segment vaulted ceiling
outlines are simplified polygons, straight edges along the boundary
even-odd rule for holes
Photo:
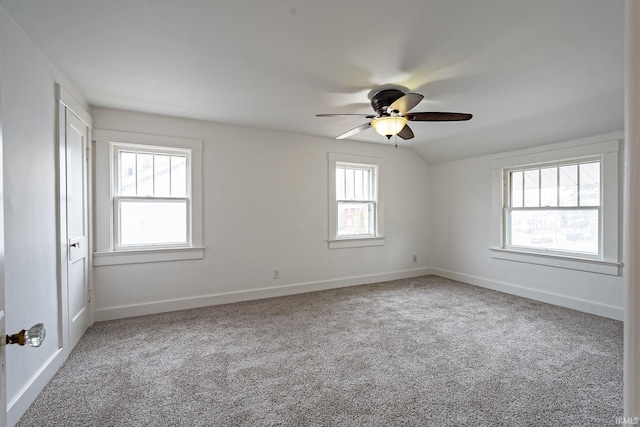
[[[624,93],[624,0],[360,0],[107,0],[0,0],[1,5],[61,72],[79,88],[90,104],[332,138],[367,121],[360,118],[316,118],[316,113],[373,113],[368,97],[372,90],[391,83],[426,96],[414,111],[454,111],[474,114],[470,122],[410,123],[416,138],[399,142],[433,163],[492,153],[623,129]],[[387,144],[387,140],[370,129],[355,136],[351,140]]]

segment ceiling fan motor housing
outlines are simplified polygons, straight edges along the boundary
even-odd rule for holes
[[[386,109],[394,102],[406,94],[401,91],[396,89],[384,89],[374,94],[371,99],[371,104],[374,110],[380,117],[385,116],[390,116]]]

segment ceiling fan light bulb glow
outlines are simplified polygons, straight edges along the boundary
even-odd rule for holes
[[[371,125],[375,130],[378,133],[383,136],[387,136],[388,137],[396,135],[403,129],[407,122],[407,120],[405,117],[397,116],[383,116],[372,120]]]

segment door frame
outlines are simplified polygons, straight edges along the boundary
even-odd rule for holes
[[[56,83],[55,92],[57,104],[58,135],[57,142],[57,156],[58,170],[56,176],[56,186],[58,194],[57,203],[58,220],[57,225],[58,251],[57,255],[58,263],[58,272],[59,340],[58,347],[64,351],[66,359],[71,350],[69,332],[68,279],[68,267],[69,244],[67,237],[67,185],[66,178],[67,174],[66,163],[66,113],[70,112],[80,119],[87,128],[87,142],[86,146],[87,166],[86,182],[87,194],[86,202],[87,214],[88,268],[88,293],[89,327],[94,321],[94,304],[91,291],[93,282],[93,265],[92,252],[93,244],[92,237],[93,233],[92,208],[92,170],[91,153],[92,139],[91,135],[92,129],[92,118],[82,105],[75,100],[62,86]]]
[[[5,237],[4,228],[4,180],[3,178],[4,164],[3,128],[2,113],[2,94],[0,89],[0,335],[6,335],[5,324],[5,294],[4,271],[5,262],[4,241]],[[0,349],[0,427],[6,427],[8,422],[7,405],[6,366],[6,345]],[[0,63],[0,82],[2,82],[2,67]]]

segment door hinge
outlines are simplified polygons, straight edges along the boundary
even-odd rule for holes
[[[85,151],[86,151],[86,160],[90,160],[91,156],[91,149],[87,147]]]
[[[90,303],[91,301],[91,291],[89,288],[87,291],[87,302]]]

